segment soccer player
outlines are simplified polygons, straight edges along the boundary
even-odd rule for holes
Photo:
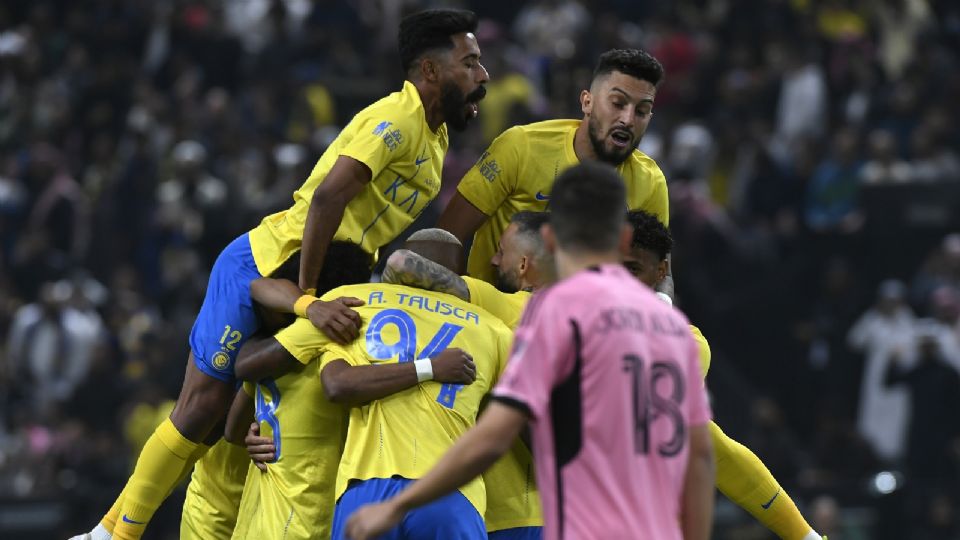
[[[697,360],[697,348],[682,314],[663,303],[620,265],[620,251],[630,243],[631,231],[625,225],[625,189],[622,181],[610,167],[583,163],[561,174],[553,186],[550,224],[543,230],[549,250],[554,251],[559,282],[530,299],[505,373],[477,425],[460,438],[428,474],[391,500],[355,512],[347,526],[347,537],[356,540],[373,539],[404,519],[407,513],[465,484],[506,453],[527,422],[532,431],[537,480],[543,502],[545,538],[608,538],[707,539],[712,526],[713,462],[707,425],[710,411]]]
[[[145,446],[126,488],[90,537],[128,539],[140,537],[151,516],[176,483],[207,450],[203,442],[223,418],[235,394],[233,366],[239,347],[259,328],[253,300],[266,308],[307,317],[334,339],[345,343],[357,335],[359,316],[348,308],[358,300],[324,302],[292,285],[264,279],[302,247],[299,288],[314,288],[332,239],[354,242],[372,255],[412,223],[439,191],[442,162],[448,145],[447,126],[461,130],[476,115],[488,76],[480,61],[480,51],[473,33],[478,22],[472,12],[445,9],[421,12],[403,19],[400,30],[400,56],[407,78],[402,89],[359,112],[319,160],[307,181],[294,195],[294,204],[289,210],[267,217],[260,226],[236,239],[220,254],[211,274],[207,294],[190,337],[191,350],[181,394],[170,418],[158,427]]]
[[[311,326],[300,321],[279,333],[258,355],[274,355],[278,348],[287,356],[305,362],[320,358],[317,362],[324,392],[332,401],[351,405],[350,422],[336,483],[337,504],[332,538],[342,538],[343,521],[357,505],[382,499],[419,477],[475,420],[481,399],[498,377],[513,335],[495,316],[451,296],[390,284],[347,286],[329,294],[356,294],[368,300],[359,310],[365,321],[363,337],[347,347],[332,344]],[[399,538],[481,538],[486,536],[482,517],[486,499],[482,481],[478,480],[437,504],[409,517],[397,534]],[[453,348],[470,350],[475,361],[463,366],[469,370],[445,384],[428,360],[440,350]],[[429,257],[450,267],[459,259],[461,244],[448,232],[438,229],[416,232],[407,245],[429,242],[454,247],[443,257]],[[283,462],[286,449],[274,434],[277,462],[267,467],[268,472]],[[285,531],[288,512],[283,512],[274,522],[276,531]],[[305,500],[287,506],[300,522],[299,509]],[[287,462],[282,470],[291,470],[297,462]],[[287,399],[278,382],[276,390]],[[312,482],[323,483],[312,473]]]
[[[551,206],[551,189],[556,176],[569,167],[584,161],[599,161],[615,166],[623,179],[627,190],[627,206],[631,209],[643,209],[654,214],[666,225],[669,220],[669,205],[666,179],[655,162],[636,148],[650,123],[657,86],[664,75],[662,66],[654,57],[641,50],[612,50],[600,55],[590,88],[581,92],[580,99],[583,119],[552,120],[509,128],[497,138],[462,179],[455,194],[439,219],[438,227],[451,231],[465,244],[472,236],[473,242],[468,261],[468,274],[491,283],[495,279],[489,263],[498,248],[498,243],[512,216],[520,210],[543,211]]]
[[[716,487],[727,497],[749,513],[779,537],[786,540],[820,540],[821,536],[807,523],[792,500],[758,457],[749,449],[725,434],[715,422],[710,422],[710,433],[716,462]],[[653,215],[640,211],[628,212],[628,219],[632,226],[633,234],[630,250],[624,258],[624,266],[640,281],[651,287],[658,283],[666,273],[668,256],[672,248],[672,239],[668,230]],[[699,330],[691,326],[700,350],[702,376],[706,377],[710,364],[710,348]]]

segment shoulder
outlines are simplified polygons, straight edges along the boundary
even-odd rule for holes
[[[629,168],[631,176],[638,178],[651,179],[655,182],[666,184],[665,176],[656,161],[644,153],[639,150],[634,150],[629,158]]]

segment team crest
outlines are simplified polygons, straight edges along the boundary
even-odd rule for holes
[[[229,366],[230,360],[229,356],[221,351],[214,354],[212,359],[212,363],[215,368],[219,370],[225,370]]]

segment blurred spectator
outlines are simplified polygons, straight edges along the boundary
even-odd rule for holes
[[[928,302],[935,290],[943,286],[952,287],[960,291],[960,233],[953,233],[944,237],[941,243],[927,258],[923,265],[914,278],[911,287],[911,298],[914,304],[921,306],[925,309],[929,306]]]
[[[915,316],[905,302],[906,289],[904,285],[895,279],[882,282],[877,295],[877,302],[861,316],[848,333],[847,340],[851,348],[865,355],[865,363],[863,372],[857,418],[857,429],[879,457],[890,463],[896,463],[903,457],[907,424],[910,414],[909,394],[902,388],[890,388],[885,383],[886,374],[892,362],[909,362],[913,360]]]
[[[858,142],[856,133],[850,129],[844,129],[835,134],[831,147],[831,156],[820,163],[814,172],[809,184],[806,199],[806,224],[815,231],[830,231],[834,230],[851,231],[858,228],[862,219],[858,210],[858,196],[862,163],[857,153]]]
[[[860,174],[863,182],[869,184],[900,183],[907,182],[912,179],[912,172],[909,164],[898,157],[896,142],[892,134],[885,130],[875,130],[869,134],[868,145],[870,160],[866,162]]]

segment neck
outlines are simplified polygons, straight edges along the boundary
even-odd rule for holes
[[[441,101],[441,96],[439,90],[421,79],[417,81],[410,81],[416,88],[420,97],[424,110],[427,123],[432,132],[436,132],[444,122]]]
[[[560,249],[555,254],[557,276],[559,280],[565,279],[587,268],[604,264],[619,263],[621,259],[620,255],[616,250],[608,252],[602,252],[598,253],[594,252],[568,251]]]
[[[525,275],[521,277],[521,290],[535,291],[547,286],[556,281],[556,278],[552,269],[552,264],[551,267],[543,270],[532,269]]]
[[[589,119],[585,115],[575,133],[574,141],[573,145],[575,154],[580,162],[598,160],[589,136]]]

